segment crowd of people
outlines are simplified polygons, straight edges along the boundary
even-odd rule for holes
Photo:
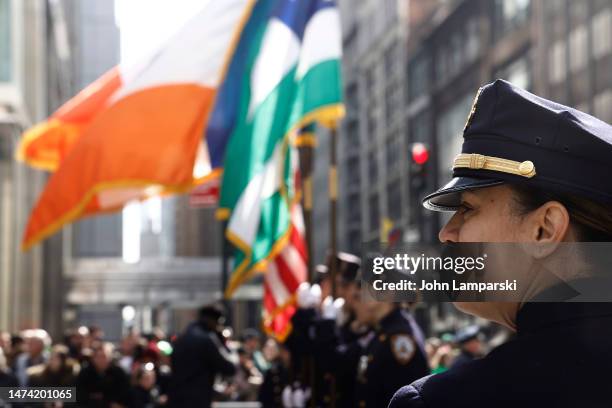
[[[337,298],[332,301],[330,276],[320,273],[314,285],[303,284],[297,292],[297,310],[292,320],[293,330],[288,338],[282,343],[254,329],[245,330],[238,336],[225,324],[225,309],[219,303],[206,306],[199,311],[198,318],[181,333],[169,337],[159,329],[145,334],[131,328],[116,345],[106,341],[103,331],[97,327],[81,327],[68,331],[62,341],[52,340],[44,329],[27,330],[15,335],[0,334],[0,386],[21,387],[76,387],[77,404],[65,402],[64,406],[100,407],[207,407],[214,401],[259,401],[262,407],[341,407],[374,406],[389,399],[400,386],[432,372],[436,373],[483,355],[482,335],[476,327],[467,327],[459,332],[425,340],[409,309],[397,304],[382,302],[362,302],[358,295],[358,260],[341,253],[338,258]],[[62,403],[48,403],[57,408]]]
[[[132,329],[127,332],[118,344],[105,341],[104,334],[99,328],[83,326],[69,331],[61,341],[54,341],[44,329],[26,330],[14,335],[4,332],[0,334],[0,387],[76,387],[77,403],[65,403],[64,406],[94,407],[123,407],[146,408],[173,406],[204,406],[200,395],[190,395],[180,382],[184,380],[188,388],[192,388],[190,374],[183,363],[187,361],[212,374],[210,381],[211,391],[210,400],[225,401],[256,401],[267,373],[278,369],[277,365],[283,359],[277,342],[272,339],[262,340],[258,331],[251,329],[245,330],[239,340],[228,337],[229,329],[219,333],[219,346],[228,350],[228,367],[215,372],[211,363],[216,351],[207,349],[195,350],[183,347],[185,339],[189,340],[189,328],[185,336],[167,337],[160,329],[146,335]],[[176,344],[177,360],[173,365],[172,356]],[[48,407],[59,407],[61,403],[47,403]],[[211,307],[202,309],[202,316],[210,311]],[[24,407],[30,406],[24,403],[11,406]],[[1,401],[0,406],[7,406],[8,401]],[[209,388],[208,383],[196,391]],[[173,366],[179,367],[173,375]],[[196,360],[201,353],[203,360]]]

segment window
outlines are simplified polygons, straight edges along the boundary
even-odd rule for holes
[[[349,186],[355,186],[359,188],[360,181],[360,177],[359,160],[356,158],[352,158],[347,161],[347,175]]]
[[[564,80],[566,76],[566,52],[565,41],[562,40],[555,43],[552,47],[549,52],[549,62],[550,82],[554,84],[560,82]]]
[[[378,230],[380,225],[380,221],[379,204],[378,195],[374,194],[374,195],[370,196],[369,203],[369,217],[370,229],[372,232]]]
[[[451,47],[450,45],[449,59],[448,70],[451,75],[457,74],[462,66],[463,62],[463,56],[462,56],[464,40],[462,34],[458,32],[453,34],[450,41]]]
[[[8,82],[11,78],[11,31],[10,0],[0,0],[0,82]]]
[[[455,158],[460,152],[463,139],[461,134],[472,105],[475,96],[475,92],[470,92],[462,97],[440,115],[437,124],[437,133],[439,152],[439,175],[442,183],[450,176],[452,164]]]
[[[466,28],[465,53],[466,62],[470,62],[474,60],[478,55],[480,50],[480,43],[479,22],[477,18],[473,18],[468,21]]]
[[[387,189],[388,216],[391,220],[396,221],[400,220],[402,215],[402,205],[400,183],[398,182],[392,182],[388,184]]]
[[[593,16],[593,21],[591,26],[593,42],[593,57],[598,59],[610,53],[612,49],[612,8],[605,8]]]
[[[549,13],[552,18],[556,17],[562,14],[565,4],[565,0],[548,0],[543,3],[544,6],[546,6]]]
[[[530,0],[495,0],[495,14],[496,16],[495,33],[496,38],[502,38],[507,32],[515,30],[525,24],[529,18],[530,8]]]
[[[570,16],[573,21],[581,23],[585,21],[588,15],[588,1],[578,1],[574,0],[569,2],[570,8]]]
[[[515,60],[497,72],[496,77],[505,79],[517,86],[518,86],[524,89],[530,89],[531,85],[528,56],[526,55]]]
[[[354,254],[358,254],[361,253],[361,232],[358,230],[354,230],[349,233],[349,246],[350,252]]]
[[[612,90],[609,89],[597,95],[594,99],[594,116],[608,123],[612,122]]]
[[[569,37],[570,67],[571,72],[576,72],[586,67],[588,56],[587,29],[585,25],[583,24],[572,30]]]
[[[430,121],[431,119],[429,111],[426,110],[419,113],[411,118],[408,124],[412,134],[409,135],[408,144],[419,142],[426,143],[430,140],[431,134],[431,130]]]
[[[393,75],[397,66],[399,62],[397,46],[394,42],[385,50],[384,57],[385,69],[385,73],[388,78]]]
[[[398,165],[399,161],[400,150],[399,141],[397,135],[393,135],[388,139],[386,149],[386,157],[387,171],[390,172],[394,171]]]
[[[402,102],[401,97],[402,87],[397,85],[397,81],[390,81],[387,85],[385,91],[385,114],[387,125],[391,123],[399,111],[401,107]]]
[[[358,193],[349,195],[349,202],[348,211],[349,223],[360,223],[361,219],[360,197]]]
[[[347,111],[350,114],[359,115],[359,103],[358,88],[356,83],[352,83],[351,85],[346,88],[346,98],[345,102]]]
[[[427,55],[420,55],[415,58],[409,66],[409,88],[408,88],[410,100],[413,100],[426,93],[429,91],[429,59]]]
[[[371,184],[373,184],[377,183],[378,179],[378,165],[377,160],[376,153],[377,152],[373,151],[369,153],[368,158],[368,166],[369,180]]]
[[[435,69],[436,79],[436,83],[440,85],[446,81],[448,73],[448,49],[446,45],[441,45],[438,49],[436,54]]]
[[[373,94],[376,88],[375,68],[373,67],[368,70],[367,71],[365,75],[365,80],[366,92],[368,96],[374,95]]]

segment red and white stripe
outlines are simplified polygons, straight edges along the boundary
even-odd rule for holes
[[[289,241],[285,247],[273,261],[269,263],[268,269],[264,277],[264,302],[265,316],[264,323],[268,332],[282,340],[288,334],[290,327],[290,320],[295,311],[294,300],[293,296],[296,292],[299,285],[308,279],[307,252],[305,237],[305,229],[301,204],[296,203],[291,210],[291,228]]]

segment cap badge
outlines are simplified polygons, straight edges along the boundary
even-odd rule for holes
[[[520,162],[491,156],[487,156],[479,154],[472,154],[462,153],[457,156],[454,162],[453,169],[466,168],[473,170],[487,170],[517,175],[528,178],[533,178],[536,174],[535,164],[531,161],[526,161]]]
[[[474,99],[473,103],[464,127],[463,131],[465,132],[471,123],[477,107],[477,103],[480,95],[482,91],[482,88],[479,88]]]

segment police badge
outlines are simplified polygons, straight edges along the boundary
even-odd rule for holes
[[[405,365],[411,360],[415,353],[416,349],[415,345],[412,339],[409,335],[402,334],[398,334],[391,337],[391,346],[393,354],[396,359],[401,365]]]

